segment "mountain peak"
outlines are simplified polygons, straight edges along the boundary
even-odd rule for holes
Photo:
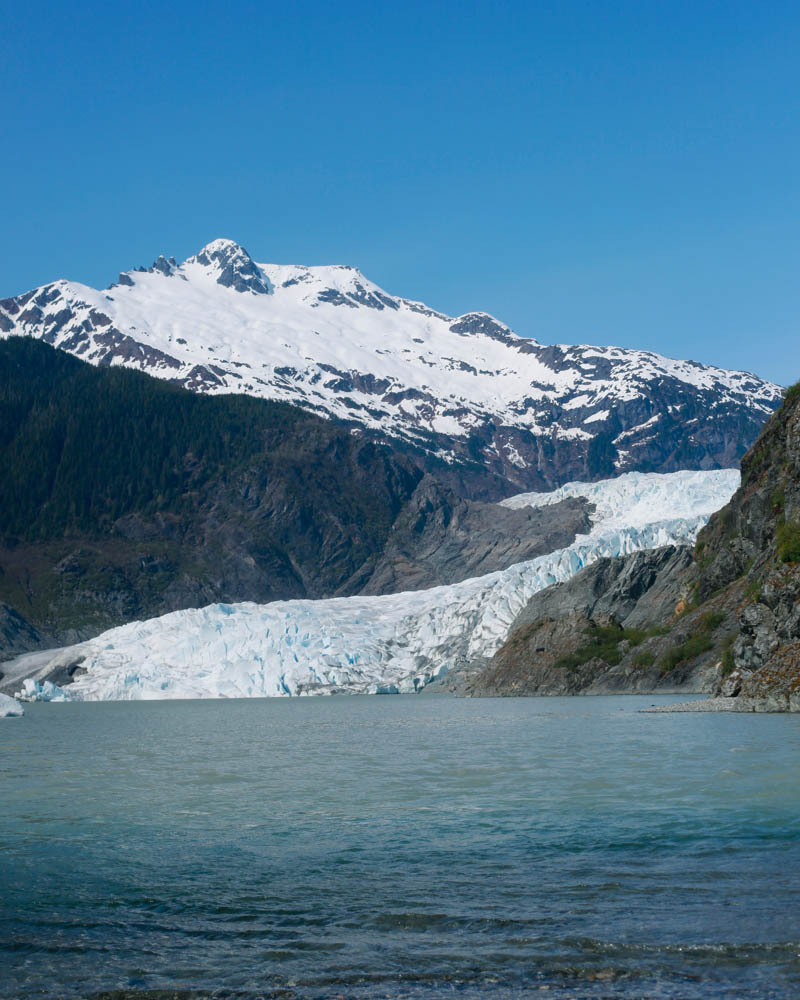
[[[386,292],[354,268],[343,265],[259,264],[235,241],[216,239],[180,265],[161,257],[149,270],[121,276],[118,289],[104,293],[79,284],[51,284],[0,302],[0,334],[32,335],[97,364],[124,364],[208,393],[239,392],[290,402],[384,437],[399,438],[432,462],[452,463],[454,481],[472,482],[486,497],[503,482],[512,490],[538,490],[572,480],[592,480],[639,469],[669,472],[681,467],[713,468],[734,466],[781,398],[780,389],[749,374],[671,360],[655,353],[593,346],[544,345],[514,334],[504,323],[484,312],[472,311],[453,317]]]
[[[187,259],[184,263],[200,265],[211,275],[216,275],[217,283],[240,292],[250,291],[259,294],[269,294],[273,292],[273,288],[269,280],[244,247],[232,240],[225,238],[218,238],[207,244],[195,255]]]
[[[219,255],[244,257],[252,261],[252,259],[247,251],[242,245],[231,239],[227,238],[216,238],[208,243],[191,259],[195,259],[202,256],[215,257]]]

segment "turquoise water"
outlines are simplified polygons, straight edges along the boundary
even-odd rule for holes
[[[800,997],[800,717],[736,715],[642,715],[636,710],[659,700],[651,697],[465,700],[442,696],[230,701],[30,705],[24,719],[0,722],[0,997],[76,997],[117,990],[134,995],[168,987],[221,997],[664,997]]]

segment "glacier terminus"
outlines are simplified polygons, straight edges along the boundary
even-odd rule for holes
[[[591,529],[567,547],[501,571],[448,586],[384,596],[213,605],[174,613],[112,629],[86,642],[55,652],[38,672],[40,680],[59,667],[79,663],[74,682],[64,688],[32,678],[26,681],[20,695],[30,700],[118,700],[253,697],[345,693],[403,693],[421,690],[430,681],[473,657],[491,655],[505,639],[510,624],[535,592],[567,579],[597,559],[670,544],[691,543],[710,515],[725,505],[740,483],[737,469],[656,474],[632,473],[596,483],[572,483],[548,494],[525,494],[503,501],[511,506],[554,504],[568,496],[587,498],[594,506]]]

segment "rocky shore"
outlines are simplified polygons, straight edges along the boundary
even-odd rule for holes
[[[795,712],[800,711],[800,701],[796,704],[787,704],[781,700],[773,698],[757,698],[717,696],[690,701],[652,707],[640,710],[645,713],[720,712],[753,713],[784,713],[788,711]]]

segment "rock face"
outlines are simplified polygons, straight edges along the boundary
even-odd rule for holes
[[[691,549],[673,546],[636,552],[627,557],[601,560],[584,570],[567,583],[555,585],[535,596],[512,625],[514,629],[539,621],[544,618],[555,619],[561,614],[577,614],[587,618],[616,619],[626,627],[644,628],[663,621],[672,614],[683,595],[685,570],[691,563]]]
[[[689,546],[671,547],[636,552],[624,558],[604,559],[586,568],[568,582],[551,587],[534,596],[512,625],[508,640],[485,665],[473,664],[473,673],[455,685],[470,695],[565,695],[710,689],[717,675],[709,652],[691,661],[678,659],[667,667],[662,658],[666,649],[678,646],[695,630],[696,623],[689,617],[666,644],[663,625],[673,619],[687,592],[687,572],[693,562]],[[730,613],[726,618],[729,631],[734,620]],[[712,631],[724,631],[722,620]]]
[[[386,594],[456,583],[471,577],[478,577],[568,546],[578,533],[588,533],[591,525],[588,512],[593,507],[582,499],[568,499],[548,507],[512,509],[493,504],[464,500],[429,475],[419,485],[393,525],[380,559],[366,583],[358,592],[365,594]]]
[[[49,637],[45,636],[24,619],[15,609],[0,601],[0,653],[15,655],[39,648],[44,643],[49,641]],[[3,676],[0,672],[0,681]]]
[[[474,664],[459,684],[473,694],[552,694],[679,690],[708,691],[735,702],[735,711],[800,711],[800,391],[795,386],[742,462],[742,483],[728,505],[712,516],[693,549],[659,550],[595,564],[568,582],[537,594],[514,622],[507,641],[488,663]]]
[[[800,710],[800,389],[796,386],[789,390],[784,406],[772,418],[742,464],[742,484],[728,506],[713,517],[697,541],[697,558],[700,576],[697,591],[701,599],[737,585],[745,589],[738,615],[738,629],[723,671],[735,677],[736,695],[753,710]]]
[[[362,431],[412,447],[431,471],[459,468],[453,484],[473,499],[493,500],[528,490],[549,490],[568,481],[593,481],[631,470],[651,472],[734,467],[780,400],[780,389],[746,372],[730,372],[689,361],[676,361],[648,352],[591,346],[549,346],[517,335],[493,317],[476,311],[452,318],[422,304],[386,293],[354,268],[258,264],[232,240],[216,240],[182,263],[161,256],[152,266],[121,274],[118,283],[102,291],[63,279],[0,302],[0,336],[19,334],[35,337],[97,365],[136,368],[198,392],[213,394],[237,392],[291,403],[346,422]]]

